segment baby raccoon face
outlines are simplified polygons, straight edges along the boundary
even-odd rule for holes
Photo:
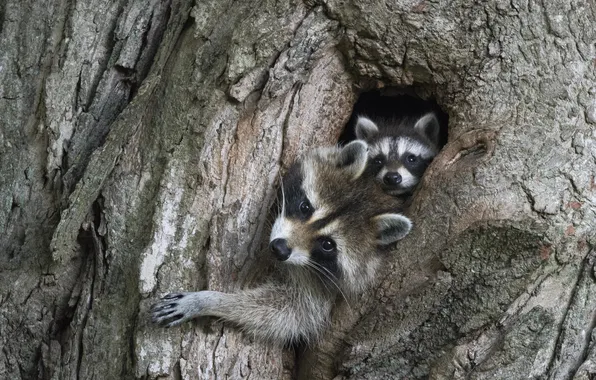
[[[403,215],[389,212],[400,204],[392,197],[380,192],[378,197],[373,194],[377,187],[365,178],[361,178],[367,164],[367,147],[364,142],[355,141],[342,148],[325,148],[314,150],[290,168],[282,183],[282,206],[273,226],[270,239],[270,249],[278,260],[291,264],[310,268],[323,279],[338,280],[348,290],[356,290],[372,280],[380,261],[375,253],[381,245],[388,245],[406,236],[411,228],[411,222]]]
[[[437,153],[439,129],[439,123],[434,113],[429,113],[417,119],[380,120],[378,124],[363,115],[359,117],[355,128],[356,136],[360,139],[368,142],[370,146],[367,172],[373,175],[386,193],[396,196],[412,192],[420,180],[424,172]]]
[[[376,180],[387,193],[393,195],[400,195],[411,192],[419,182],[423,174],[435,155],[434,151],[422,143],[407,137],[386,137],[379,139],[370,146],[368,168]]]
[[[338,254],[343,244],[341,233],[337,228],[337,223],[330,219],[323,208],[316,210],[304,192],[296,191],[289,199],[285,198],[282,214],[276,220],[272,229],[270,244],[270,249],[278,260],[297,265],[320,267],[337,277],[340,270],[338,266]]]

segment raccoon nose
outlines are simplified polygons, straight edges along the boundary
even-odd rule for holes
[[[389,172],[384,176],[383,181],[386,185],[397,185],[401,183],[402,179],[401,175],[399,173],[395,172]]]
[[[287,245],[287,240],[278,238],[271,241],[269,247],[272,252],[278,260],[283,261],[287,260],[291,254],[291,249]]]

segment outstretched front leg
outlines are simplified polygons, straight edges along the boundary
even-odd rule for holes
[[[298,289],[292,289],[288,286],[278,285],[268,285],[237,293],[225,293],[213,291],[206,291],[183,293],[172,293],[165,296],[150,308],[153,322],[165,327],[175,326],[196,317],[207,316],[217,317],[236,324],[248,333],[261,338],[281,345],[302,339],[311,340],[317,337],[325,324],[333,302],[325,296],[311,293],[305,294]]]
[[[225,298],[229,294],[212,291],[201,291],[199,292],[190,292],[170,293],[160,299],[161,300],[151,306],[152,322],[156,323],[163,327],[173,327],[194,318],[201,316],[208,316],[210,310],[214,309],[221,299]]]

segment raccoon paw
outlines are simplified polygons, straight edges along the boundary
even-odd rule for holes
[[[150,309],[151,317],[152,322],[161,326],[162,327],[173,327],[191,319],[198,315],[197,305],[193,295],[198,293],[170,293],[160,299],[160,301],[152,305]]]

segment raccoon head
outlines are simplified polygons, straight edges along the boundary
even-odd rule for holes
[[[343,147],[321,148],[311,151],[293,165],[283,179],[281,190],[281,210],[274,223],[270,238],[270,249],[277,259],[286,263],[308,268],[323,281],[333,281],[343,290],[354,293],[362,290],[373,280],[381,260],[380,247],[389,245],[405,237],[411,229],[410,219],[396,212],[402,203],[383,192],[371,181],[363,177],[367,161],[367,144],[361,141],[355,141]]]
[[[370,144],[369,153],[368,171],[388,194],[399,195],[410,193],[419,182],[424,172],[438,151],[439,123],[434,113],[431,112],[412,122],[404,122],[395,124],[387,122],[380,128],[375,122],[364,116],[359,116],[355,129],[357,138],[366,141]]]

